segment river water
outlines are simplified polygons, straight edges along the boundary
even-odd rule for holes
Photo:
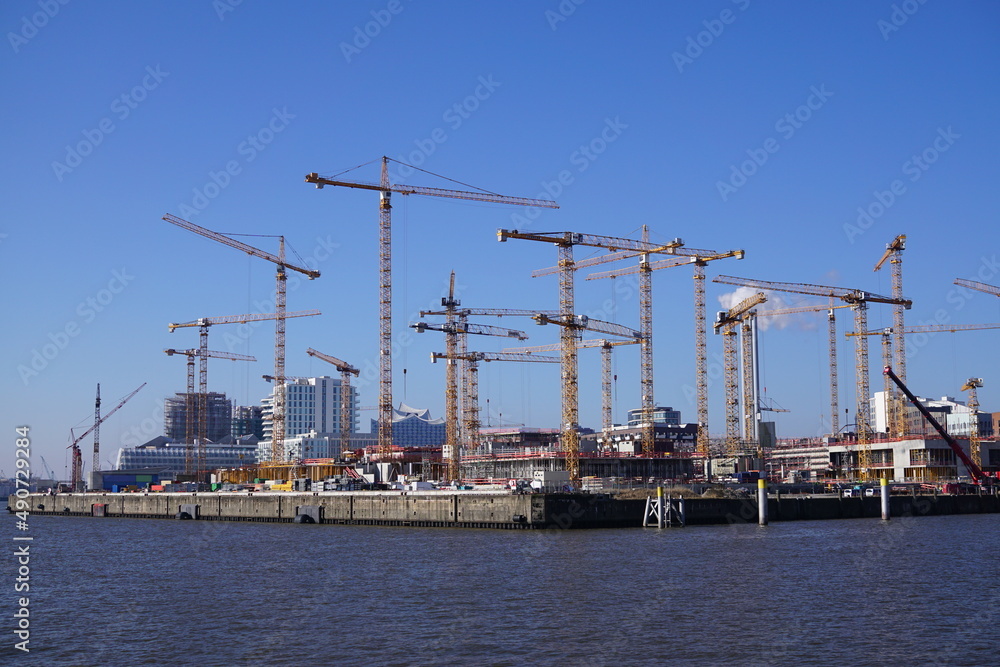
[[[13,516],[0,520],[0,536],[14,553],[14,535],[30,535],[30,654],[14,649],[16,557],[3,557],[5,627],[0,664],[77,665],[425,665],[429,664],[698,665],[775,665],[998,664],[995,630],[1000,612],[1000,515],[875,519],[656,529],[505,531],[46,517],[31,517],[29,532],[16,531]]]

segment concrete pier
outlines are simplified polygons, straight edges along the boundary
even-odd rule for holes
[[[195,521],[296,522],[335,524],[511,529],[568,529],[641,527],[646,499],[619,500],[607,494],[527,494],[431,491],[425,492],[347,492],[299,493],[290,492],[118,493],[29,494],[30,514],[119,518],[148,518],[177,519],[185,514]],[[757,498],[735,499],[687,498],[683,504],[683,523],[688,526],[759,522],[762,509],[768,522],[882,517],[883,499],[876,497],[854,497],[782,495],[765,499],[763,508]],[[1000,513],[1000,495],[947,495],[887,496],[892,517],[987,513]],[[9,511],[16,506],[17,496],[8,498]]]

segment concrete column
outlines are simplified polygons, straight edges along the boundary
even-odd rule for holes
[[[881,507],[882,519],[886,521],[890,520],[889,492],[888,481],[885,477],[880,479],[881,491]]]
[[[759,525],[766,526],[768,522],[767,497],[767,491],[766,480],[762,479],[758,479],[758,511]]]

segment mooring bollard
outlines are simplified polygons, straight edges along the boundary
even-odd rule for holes
[[[658,516],[657,514],[658,528],[663,529],[665,526],[665,516],[666,514],[664,504],[664,491],[662,486],[658,486],[657,488]]]
[[[758,479],[758,505],[759,525],[766,526],[768,522],[767,503],[767,493],[766,480],[762,479]]]
[[[890,520],[889,492],[888,481],[885,477],[880,479],[881,491],[881,507],[882,519],[886,521]]]

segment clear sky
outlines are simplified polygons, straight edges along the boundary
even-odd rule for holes
[[[102,460],[112,460],[118,448],[161,433],[163,398],[184,389],[184,361],[161,350],[197,346],[195,329],[167,333],[168,322],[267,310],[273,298],[273,266],[161,221],[168,212],[221,232],[285,235],[291,247],[323,272],[317,281],[290,280],[288,309],[319,308],[321,317],[288,321],[287,374],[331,374],[332,368],[304,354],[312,346],[373,372],[377,365],[377,194],[339,188],[315,189],[302,181],[309,171],[330,175],[387,155],[470,185],[514,196],[554,196],[562,208],[537,214],[515,207],[423,197],[394,197],[395,400],[443,414],[444,367],[430,364],[429,353],[444,349],[440,333],[410,334],[405,327],[421,309],[436,306],[454,268],[464,306],[557,308],[556,278],[530,278],[531,270],[555,264],[555,248],[527,241],[496,242],[498,227],[636,237],[644,223],[657,241],[680,237],[693,248],[746,250],[746,259],[714,262],[708,273],[843,286],[890,294],[889,271],[872,272],[887,242],[906,233],[904,288],[913,305],[907,324],[1000,322],[1000,298],[956,291],[953,279],[963,277],[1000,285],[996,215],[1000,9],[991,2],[927,1],[621,3],[557,0],[480,3],[390,0],[344,3],[213,0],[132,3],[8,0],[0,5],[4,214],[0,218],[0,268],[7,306],[3,353],[1,469],[13,473],[14,427],[26,424],[49,467],[65,476],[69,429],[92,421],[94,385],[101,383],[105,410],[144,381],[149,386],[102,426]],[[762,334],[763,381],[769,397],[791,412],[776,414],[780,438],[821,434],[828,409],[825,320],[799,316]],[[656,400],[695,420],[691,269],[682,266],[654,274]],[[918,395],[957,395],[965,378],[984,377],[983,409],[1000,410],[996,330],[916,339],[909,361],[909,384]],[[480,372],[484,420],[557,427],[559,420],[558,366],[493,363]],[[267,322],[243,337],[236,328],[215,327],[209,347],[257,356],[257,364],[211,361],[208,384],[241,404],[258,403],[270,387],[259,376],[273,371],[273,327]],[[578,311],[638,328],[635,284],[582,280],[577,283]],[[616,352],[615,419],[639,403],[637,348]],[[600,426],[599,358],[595,349],[581,352],[581,423]],[[851,318],[840,310],[841,410],[855,407]],[[722,434],[721,340],[710,333],[712,434]],[[556,340],[556,328],[505,318],[540,344]],[[395,170],[397,182],[463,189],[433,176]],[[709,318],[735,288],[708,283]],[[890,309],[873,305],[870,325],[890,326]],[[376,405],[376,383],[362,379],[361,404]],[[474,349],[500,350],[507,341],[482,337],[471,341]],[[880,387],[877,339],[872,341],[873,388]],[[347,176],[375,181],[373,163]],[[276,252],[276,238],[243,239]],[[786,304],[810,300],[785,294]]]

